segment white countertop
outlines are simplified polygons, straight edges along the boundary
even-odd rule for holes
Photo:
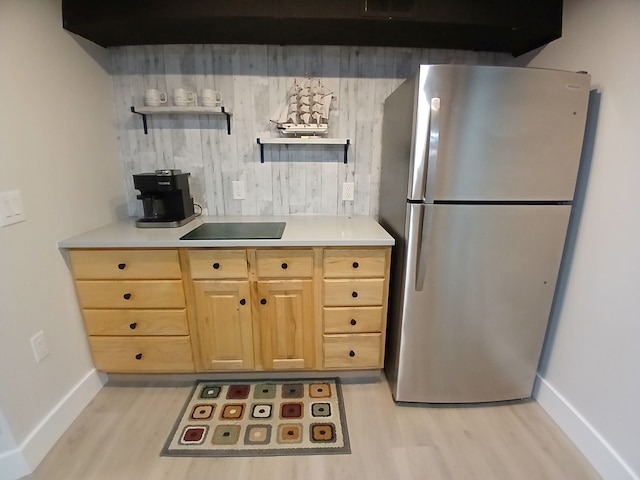
[[[282,246],[381,246],[394,244],[394,239],[370,216],[301,215],[289,216],[237,216],[217,217],[213,216],[199,217],[179,228],[136,228],[134,218],[115,222],[61,241],[57,244],[61,248],[126,248],[143,247],[147,248],[174,247],[221,247],[240,246],[244,247],[265,246],[275,247]],[[204,223],[218,223],[221,222],[287,222],[281,239],[202,240],[179,240],[182,236]]]

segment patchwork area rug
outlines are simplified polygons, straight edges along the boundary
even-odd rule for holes
[[[161,452],[161,456],[201,456],[206,457],[298,455],[327,454],[351,454],[340,383],[338,378],[304,381],[299,380],[289,381],[231,382],[197,381]]]

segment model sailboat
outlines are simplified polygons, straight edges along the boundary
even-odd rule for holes
[[[324,86],[319,79],[311,78],[300,80],[295,79],[288,91],[286,100],[280,108],[276,117],[272,121],[281,132],[288,135],[320,135],[328,132],[329,111],[331,102],[334,94]]]

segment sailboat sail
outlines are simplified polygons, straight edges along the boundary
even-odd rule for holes
[[[311,135],[324,133],[328,132],[328,126],[330,105],[334,94],[324,86],[319,79],[306,78],[300,81],[296,79],[288,90],[286,99],[281,106],[276,116],[272,121],[281,132],[294,135],[307,134]]]

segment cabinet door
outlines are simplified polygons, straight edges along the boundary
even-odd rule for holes
[[[258,307],[263,365],[265,369],[276,369],[280,370],[310,368],[314,367],[314,352],[313,335],[314,317],[312,280],[275,280],[257,282],[258,300]]]
[[[200,348],[202,369],[207,370],[239,370],[250,369],[254,368],[253,347],[253,339],[251,319],[250,287],[248,281],[194,281],[198,337]]]

